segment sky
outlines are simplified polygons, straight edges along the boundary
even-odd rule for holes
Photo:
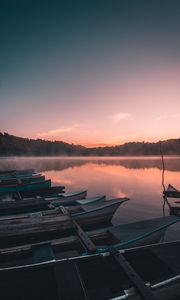
[[[80,144],[90,147],[108,145],[117,145],[132,141],[154,142],[171,138],[180,138],[179,126],[180,122],[180,0],[116,0],[38,1],[29,1],[7,0],[0,2],[0,131],[19,136],[31,138],[39,138],[49,140],[61,140],[69,143]]]

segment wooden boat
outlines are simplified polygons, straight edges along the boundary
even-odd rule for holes
[[[93,204],[101,201],[105,201],[107,196],[103,195],[92,197],[88,197],[88,198],[81,196],[81,199],[80,197],[75,195],[76,196],[71,195],[73,196],[69,195],[72,193],[67,193],[63,195],[58,199],[48,198],[47,197],[47,201],[51,200],[51,204],[55,207],[59,207],[60,205],[65,206],[82,205]],[[76,199],[78,200],[75,200]]]
[[[86,198],[85,203],[87,199],[86,196],[87,196],[87,192],[86,190],[82,190],[80,191],[65,193],[61,193],[54,195],[45,197],[43,198],[47,201],[51,201],[51,203],[56,203],[56,200],[60,200],[64,201],[62,205],[63,205],[68,202],[71,205],[72,202],[72,206],[75,200],[79,200],[84,199]],[[24,198],[25,201],[28,201],[30,199],[32,200],[33,198]],[[99,196],[104,198],[102,199],[105,200],[104,197],[106,196]],[[35,200],[37,198],[36,196]]]
[[[96,247],[96,253],[102,253],[108,250],[108,247],[119,249],[142,246],[159,242],[162,236],[165,232],[168,227],[180,221],[180,219],[172,216],[167,216],[169,217],[164,217],[141,221],[127,224],[123,225],[113,226],[105,228],[87,232],[86,233],[90,239]],[[33,259],[33,249],[43,246],[45,243],[40,243],[38,244],[27,244],[25,245],[2,249],[0,249],[0,266],[6,262],[9,267],[15,266],[18,261],[18,265],[31,264]],[[63,258],[69,255],[71,256],[69,257],[83,255],[87,252],[77,234],[69,236],[69,237],[46,241],[45,245],[50,245],[53,251],[56,258]]]
[[[175,205],[169,207],[169,209],[170,215],[179,216],[180,216],[180,207],[178,206],[173,206]]]
[[[36,174],[38,175],[28,177],[20,178],[5,179],[1,180],[0,178],[0,186],[7,185],[12,185],[10,184],[16,185],[28,183],[38,182],[43,181],[45,180],[45,176],[40,175],[42,174]]]
[[[14,198],[18,199],[22,199],[34,197],[40,196],[41,197],[46,197],[51,196],[49,197],[55,196],[59,196],[59,193],[63,193],[65,187],[63,186],[51,186],[49,187],[45,187],[41,188],[37,187],[31,190],[27,190],[19,191],[18,193],[14,192],[13,195]]]
[[[28,212],[35,212],[45,210],[54,209],[60,206],[67,206],[72,205],[72,206],[92,204],[102,201],[103,201],[107,198],[104,196],[100,196],[88,198],[85,198],[87,193],[86,191],[82,191],[81,193],[74,193],[74,199],[68,198],[68,194],[66,197],[59,197],[59,199],[54,200],[54,198],[50,199],[38,198],[31,199],[19,201],[8,201],[0,202],[0,216],[7,215],[16,214],[20,214]]]
[[[34,299],[53,300],[113,300],[139,300],[143,299],[152,300],[156,299],[165,300],[176,300],[180,299],[180,262],[179,258],[180,248],[180,242],[178,242],[163,243],[141,247],[133,248],[120,251],[111,249],[104,253],[56,260],[52,249],[48,244],[33,248],[33,262],[25,266],[11,267],[1,266],[0,271],[0,284],[1,296],[3,300],[16,300],[23,299],[30,300]]]
[[[64,236],[74,232],[75,228],[74,224],[71,217],[69,213],[73,216],[73,219],[85,229],[90,229],[94,226],[107,224],[111,219],[113,215],[119,206],[124,202],[128,200],[127,198],[114,199],[110,201],[106,201],[90,205],[84,205],[68,207],[68,209],[63,208],[65,207],[60,207],[56,210],[35,213],[24,216],[18,215],[14,218],[9,217],[7,216],[0,220],[0,243],[1,247],[6,247],[6,245],[26,242],[30,239],[31,240],[42,240],[59,236]]]
[[[35,173],[35,170],[33,169],[26,169],[22,170],[8,170],[0,171],[0,175],[4,175],[17,174],[26,174],[29,173],[27,174],[31,173],[31,174]]]
[[[28,177],[36,175],[36,172],[34,170],[30,169],[23,172],[24,171],[5,172],[7,173],[2,172],[0,175],[0,179],[2,180],[3,179],[21,178]]]
[[[176,188],[169,184],[167,190],[163,192],[166,197],[176,198],[180,198],[180,191],[176,189]]]
[[[0,186],[0,193],[9,193],[25,191],[30,191],[35,189],[39,189],[49,187],[51,186],[51,180],[47,180],[43,181],[30,183],[23,183],[18,185],[14,184],[2,186]]]

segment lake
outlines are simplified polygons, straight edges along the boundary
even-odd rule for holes
[[[126,196],[131,200],[121,205],[113,217],[113,224],[119,224],[163,216],[163,213],[168,216],[169,210],[166,204],[165,211],[163,211],[162,182],[162,166],[161,157],[77,157],[28,157],[4,157],[0,159],[0,170],[30,168],[34,168],[39,172],[43,173],[46,177],[51,179],[53,185],[65,185],[67,192],[86,189],[88,192],[88,196],[93,196],[103,194],[107,195],[107,199]],[[165,157],[165,182],[166,188],[169,183],[180,189],[180,157]],[[180,224],[172,225],[163,239],[168,240],[172,240],[179,239],[180,235]],[[169,203],[174,203],[174,199],[169,199]]]

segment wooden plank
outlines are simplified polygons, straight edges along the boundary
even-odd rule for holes
[[[96,247],[95,245],[84,230],[83,230],[73,218],[69,211],[64,207],[62,206],[60,206],[60,208],[64,215],[68,215],[70,218],[72,222],[75,226],[76,231],[79,238],[86,250],[90,253],[91,253],[91,254],[96,252]]]
[[[52,246],[51,247],[51,243],[45,243],[41,244],[36,244],[32,246],[32,251],[33,263],[38,263],[48,261],[54,260],[55,258]]]
[[[146,286],[146,285],[142,279],[136,272],[122,254],[116,249],[110,249],[109,251],[112,256],[123,270],[124,271],[131,282],[133,286],[142,299],[147,300],[157,300],[157,299],[151,290],[150,287]]]
[[[85,286],[84,282],[82,278],[77,264],[71,261],[67,261],[69,262],[62,262],[60,266],[56,265],[54,265],[54,272],[56,284],[58,300],[68,300],[73,298],[74,299],[83,300],[87,300],[89,299],[88,292]]]

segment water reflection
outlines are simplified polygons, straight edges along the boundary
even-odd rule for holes
[[[128,169],[147,169],[156,168],[160,170],[162,169],[161,157],[101,157],[44,157],[0,157],[0,170],[6,169],[27,168],[27,166],[30,168],[36,168],[39,172],[46,171],[58,171],[70,168],[78,167],[84,165],[91,164],[89,163],[94,163],[99,165],[122,166]],[[180,172],[180,161],[179,157],[165,157],[165,166],[166,170],[171,171]]]
[[[149,218],[163,216],[163,203],[161,178],[162,173],[161,157],[121,158],[67,158],[50,158],[1,158],[0,163],[0,169],[12,169],[35,168],[38,172],[42,172],[47,178],[51,178],[54,185],[60,184],[66,186],[66,191],[72,191],[85,189],[88,190],[88,196],[100,194],[105,194],[109,199],[112,198],[126,196],[132,199],[128,202],[124,203],[117,211],[113,219],[114,224],[124,223]],[[179,157],[165,158],[165,183],[166,187],[170,183],[178,187],[180,186],[179,180],[180,172],[180,161]],[[169,214],[168,205],[164,205],[164,214]]]

